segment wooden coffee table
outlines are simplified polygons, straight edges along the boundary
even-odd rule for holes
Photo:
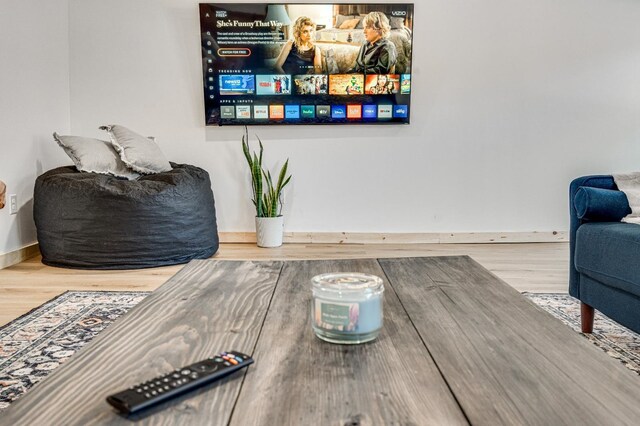
[[[640,418],[640,378],[467,257],[297,261],[194,261],[106,330],[1,415],[0,424],[131,424],[105,402],[106,395],[231,348],[254,355],[255,364],[225,379],[132,418],[142,424],[322,425],[395,424],[439,425],[466,424],[492,425],[499,424],[635,424]],[[384,327],[377,341],[351,347],[327,343],[315,337],[310,325],[310,277],[330,271],[355,271],[376,274],[385,279]]]

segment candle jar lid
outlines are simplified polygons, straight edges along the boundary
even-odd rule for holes
[[[323,297],[327,298],[336,299],[351,298],[358,295],[365,298],[381,294],[384,290],[383,280],[377,276],[369,274],[353,272],[348,272],[344,273],[326,273],[312,277],[312,287],[314,294],[321,293]]]

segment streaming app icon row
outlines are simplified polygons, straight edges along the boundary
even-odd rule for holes
[[[379,105],[371,104],[323,105],[291,105],[273,104],[271,105],[229,105],[220,107],[220,114],[222,119],[252,119],[292,120],[304,118],[361,119],[375,119],[408,118],[408,105]]]

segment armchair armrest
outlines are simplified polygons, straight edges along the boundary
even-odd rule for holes
[[[581,186],[577,190],[573,200],[577,218],[583,222],[590,221],[610,222],[612,221],[617,222],[632,212],[627,198],[623,192],[615,190]]]
[[[575,200],[576,194],[581,187],[598,188],[608,190],[617,190],[613,177],[609,175],[591,175],[577,178],[572,181],[569,188],[570,226],[570,254],[569,277],[569,293],[574,297],[579,298],[580,288],[579,279],[579,275],[575,267],[574,261],[575,247],[575,240],[577,229],[584,221],[578,215]]]

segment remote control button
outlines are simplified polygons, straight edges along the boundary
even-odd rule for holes
[[[217,362],[221,362],[224,360],[222,359],[223,358],[218,357],[214,358],[214,361]]]
[[[197,379],[199,377],[197,373],[193,372],[195,373],[193,373],[189,376],[193,379]]]
[[[164,388],[164,390],[168,390],[171,388],[167,385],[165,385]]]
[[[151,395],[155,396],[156,394],[157,396],[157,392],[158,391],[155,390],[151,391]]]
[[[161,384],[161,382],[160,381],[156,381],[155,384],[156,386],[160,386]]]
[[[158,394],[160,394],[164,392],[163,388],[158,388],[157,390]]]
[[[219,368],[218,364],[208,360],[191,366],[191,369],[197,372],[211,372],[215,371]]]
[[[170,376],[176,379],[180,377],[181,376],[177,373],[175,373]]]
[[[171,380],[167,377],[164,377],[162,380],[162,382],[167,383]]]
[[[171,383],[171,386],[175,388],[179,386],[179,383],[176,381],[175,381]]]
[[[180,373],[184,376],[188,375],[192,372],[188,369],[183,369]]]
[[[150,388],[147,386],[143,386],[142,390],[143,388],[143,390],[147,390]]]
[[[234,365],[237,365],[238,363],[238,361],[234,359],[230,359],[229,361]]]
[[[226,355],[231,358],[235,358],[235,355],[230,353]]]
[[[152,383],[150,383],[149,386],[149,388],[153,388],[156,386]]]
[[[223,352],[219,355],[224,356],[228,354],[225,352]]]
[[[231,366],[231,363],[227,361],[226,362],[225,360],[224,365],[229,366]]]
[[[150,398],[151,396],[151,394],[150,393],[146,393],[143,395],[147,398]]]
[[[144,391],[140,388],[138,388],[134,390],[138,393],[142,393]]]

